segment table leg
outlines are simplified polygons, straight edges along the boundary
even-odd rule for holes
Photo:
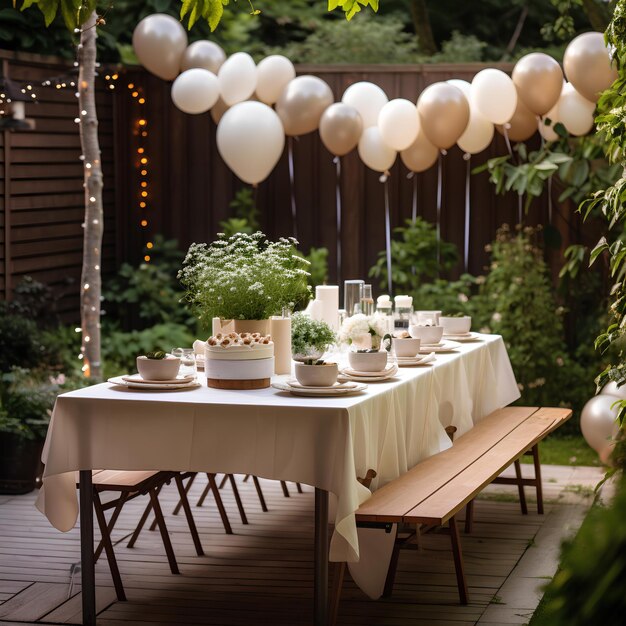
[[[314,626],[327,626],[328,620],[328,570],[329,566],[328,557],[328,515],[329,497],[327,491],[315,488],[315,534],[314,557]]]
[[[81,562],[82,592],[82,613],[84,626],[96,626],[95,578],[94,547],[93,512],[93,493],[92,474],[91,470],[81,470],[79,477],[80,507]]]

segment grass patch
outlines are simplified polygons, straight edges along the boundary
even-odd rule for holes
[[[601,463],[596,452],[588,446],[582,435],[560,436],[551,435],[542,441],[539,447],[541,464],[579,466],[601,466]],[[524,463],[532,463],[532,457],[528,456],[524,456],[519,460]]]

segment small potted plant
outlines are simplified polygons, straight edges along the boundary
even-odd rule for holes
[[[295,364],[295,372],[296,378],[301,385],[313,387],[330,387],[336,383],[338,375],[338,367],[336,363],[327,363],[323,360],[319,359],[309,359]]]
[[[440,317],[440,323],[443,328],[443,333],[446,335],[464,335],[470,332],[472,319],[471,317],[462,312],[455,312],[451,313],[447,313]]]
[[[309,316],[304,313],[300,312],[294,314],[291,319],[291,343],[293,360],[302,362],[312,359],[320,359],[329,346],[336,342],[336,336],[330,325],[321,320],[314,320]]]
[[[167,354],[163,351],[153,351],[137,357],[136,362],[138,371],[141,377],[145,380],[158,381],[173,380],[177,377],[180,367],[181,359],[170,354]]]
[[[251,235],[239,232],[229,237],[220,232],[217,240],[208,245],[204,243],[191,245],[178,276],[186,290],[185,299],[191,306],[202,324],[210,328],[214,320],[225,320],[219,324],[225,329],[227,320],[233,320],[234,332],[258,332],[263,335],[269,334],[269,318],[273,315],[280,315],[284,308],[292,309],[307,303],[311,296],[311,289],[307,283],[309,262],[295,254],[296,240],[292,238],[281,238],[276,242],[269,241],[261,231]]]
[[[391,349],[392,337],[387,331],[387,322],[384,316],[377,315],[367,316],[363,314],[356,314],[345,320],[340,331],[340,340],[353,348],[348,354],[348,359],[351,367],[355,370],[371,372],[384,370],[387,363],[388,353]],[[385,347],[382,351],[380,346]]]

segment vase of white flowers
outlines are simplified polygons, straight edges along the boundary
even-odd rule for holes
[[[339,333],[339,339],[342,343],[346,343],[354,347],[358,350],[372,350],[376,351],[380,350],[383,341],[387,341],[386,350],[390,350],[391,337],[388,331],[388,323],[385,316],[376,314],[371,316],[367,316],[363,314],[356,314],[344,320]]]
[[[314,359],[320,359],[329,346],[336,341],[335,333],[327,323],[321,320],[314,320],[309,316],[304,313],[295,313],[291,319],[291,339],[292,355],[294,360],[302,362]]]
[[[271,316],[280,314],[284,308],[293,309],[306,303],[311,298],[311,289],[307,283],[309,262],[295,254],[296,240],[292,238],[281,238],[275,242],[270,242],[262,232],[251,234],[237,233],[228,238],[222,233],[218,234],[218,239],[210,244],[191,244],[178,277],[186,290],[185,299],[191,306],[201,323],[209,327],[215,317],[224,320],[266,320]]]

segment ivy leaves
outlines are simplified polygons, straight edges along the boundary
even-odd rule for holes
[[[183,0],[180,13],[181,22],[188,14],[188,21],[187,26],[190,30],[194,24],[201,18],[207,21],[212,32],[216,29],[223,15],[224,7],[229,4],[229,0]],[[252,9],[255,14],[259,12]]]
[[[67,28],[72,33],[83,24],[96,8],[96,0],[23,0],[20,10],[22,11],[36,5],[43,14],[46,26],[50,25],[60,11]],[[12,3],[16,6],[16,0]]]
[[[352,19],[356,13],[361,12],[361,6],[365,7],[370,6],[377,13],[379,5],[379,0],[328,0],[328,10],[332,11],[340,7],[344,12],[345,16],[348,21]]]

